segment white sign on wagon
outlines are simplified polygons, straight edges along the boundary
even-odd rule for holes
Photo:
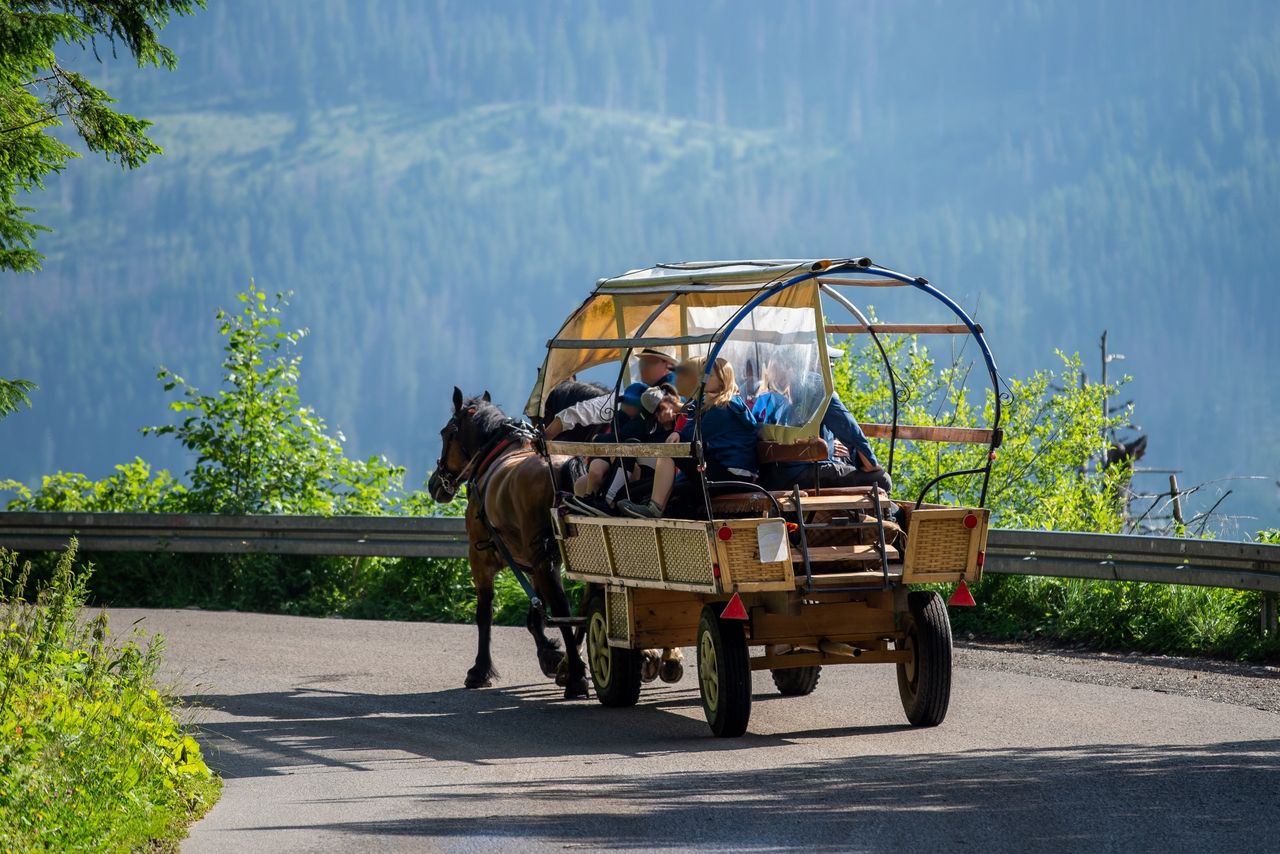
[[[770,563],[790,560],[786,524],[782,521],[761,523],[757,528],[757,536],[760,559],[760,563]]]

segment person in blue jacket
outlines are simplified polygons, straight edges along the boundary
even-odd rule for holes
[[[725,358],[716,358],[704,390],[700,422],[706,469],[705,473],[698,473],[694,459],[662,457],[657,460],[652,493],[649,501],[643,504],[622,500],[617,502],[618,510],[638,518],[662,518],[673,488],[677,469],[694,483],[701,475],[712,481],[755,481],[759,475],[756,451],[758,423],[738,391],[732,366]],[[667,442],[691,442],[694,437],[694,420],[690,418],[667,438]]]
[[[889,494],[892,486],[891,478],[880,465],[872,448],[861,428],[837,394],[833,393],[828,402],[827,410],[821,423],[821,435],[830,448],[828,460],[817,463],[783,463],[767,466],[761,477],[762,483],[771,490],[786,490],[797,484],[803,488],[815,486],[824,487],[876,485]],[[806,379],[805,392],[811,396],[826,392],[821,377],[815,374]]]

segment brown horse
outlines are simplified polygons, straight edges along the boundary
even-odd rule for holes
[[[507,418],[487,394],[466,401],[458,388],[453,389],[453,415],[441,432],[442,454],[427,487],[434,501],[450,501],[464,482],[468,487],[468,503],[465,517],[469,543],[469,558],[477,599],[476,620],[479,633],[478,655],[464,682],[466,688],[488,687],[497,673],[491,660],[490,641],[495,576],[506,564],[504,552],[529,575],[536,594],[555,617],[569,617],[572,611],[558,572],[558,549],[551,534],[549,513],[567,458],[551,457],[551,466],[533,450],[520,424]],[[555,676],[563,658],[566,662],[565,698],[588,696],[585,666],[570,628],[561,627],[567,655],[561,653],[558,641],[546,638],[543,611],[531,605],[527,625],[536,642],[539,665],[545,675]]]

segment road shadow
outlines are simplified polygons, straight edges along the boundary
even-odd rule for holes
[[[480,764],[531,759],[576,761],[579,756],[601,754],[638,758],[673,753],[733,751],[787,743],[791,735],[759,735],[750,733],[739,739],[716,739],[709,734],[696,688],[651,688],[638,706],[622,709],[604,708],[594,700],[564,701],[547,696],[554,688],[544,682],[472,690],[458,689],[406,694],[371,694],[302,687],[287,691],[240,694],[194,694],[181,698],[187,706],[215,710],[233,718],[202,723],[209,762],[225,779],[277,775],[299,765],[361,768],[362,755],[395,751],[415,757]],[[910,728],[905,724],[898,726],[841,727],[828,733],[838,736],[891,732]],[[823,730],[806,730],[798,734],[808,738],[822,737]],[[755,701],[771,700],[778,695],[760,694]]]
[[[424,851],[461,845],[469,849],[544,847],[734,850],[879,851],[957,850],[978,852],[1141,851],[1274,851],[1280,825],[1280,740],[1195,746],[1098,744],[1066,749],[1000,749],[943,754],[842,757],[777,768],[577,777],[570,783],[533,780],[521,783],[519,801],[510,800],[511,782],[421,786],[397,812],[418,817],[384,821],[345,821],[305,828],[351,834],[353,846],[377,846],[377,837],[416,837]]]

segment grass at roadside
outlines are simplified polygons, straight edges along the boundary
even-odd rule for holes
[[[33,592],[26,591],[30,567],[19,568],[15,555],[0,550],[0,757],[0,851],[87,850],[98,851],[175,850],[188,825],[216,802],[221,784],[203,761],[198,743],[178,724],[169,700],[154,687],[161,646],[157,638],[144,645],[137,638],[111,643],[105,613],[86,623],[81,617],[90,570],[77,566],[75,541],[58,559],[50,577]]]
[[[972,589],[978,607],[950,609],[956,631],[972,631],[991,638],[1007,640],[1045,639],[1078,643],[1097,648],[1177,655],[1205,655],[1236,659],[1273,660],[1280,658],[1280,638],[1265,638],[1260,630],[1261,596],[1258,592],[1164,584],[1014,576],[987,576]],[[950,594],[951,585],[937,588],[945,596]]]

